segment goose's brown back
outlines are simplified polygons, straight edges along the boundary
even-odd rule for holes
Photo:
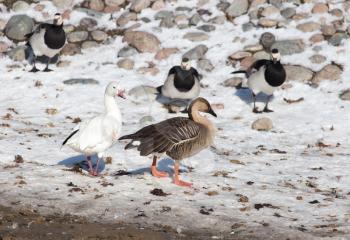
[[[189,118],[181,117],[176,117],[158,123],[147,126],[133,134],[127,135],[120,138],[121,139],[133,139],[130,143],[126,145],[125,149],[136,147],[140,151],[140,155],[145,156],[151,154],[151,153],[156,154],[166,153],[167,155],[175,160],[180,160],[191,156],[197,153],[207,147],[212,143],[212,138],[210,130],[200,123],[195,122]]]

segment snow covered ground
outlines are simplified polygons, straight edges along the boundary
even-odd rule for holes
[[[189,41],[182,39],[182,35],[191,30],[157,29],[158,21],[146,22],[139,28],[153,33],[161,40],[163,47],[178,47],[180,52],[163,61],[155,61],[152,54],[141,54],[133,57],[135,68],[146,66],[147,61],[154,61],[160,70],[157,76],[145,75],[117,68],[117,52],[125,45],[119,36],[106,45],[83,51],[83,55],[67,56],[60,58],[72,62],[68,67],[55,68],[53,73],[28,73],[30,67],[24,63],[16,63],[6,57],[1,59],[0,130],[0,204],[30,206],[44,213],[57,212],[87,216],[97,221],[137,223],[144,227],[159,226],[169,226],[181,233],[188,231],[209,233],[208,236],[231,237],[251,231],[265,239],[269,237],[296,239],[330,238],[337,239],[350,239],[350,181],[349,170],[350,102],[341,100],[338,96],[341,91],[350,87],[350,40],[346,41],[338,54],[326,42],[320,43],[323,54],[330,57],[322,66],[312,65],[308,59],[312,52],[309,48],[305,52],[282,58],[283,63],[301,63],[316,70],[333,60],[344,65],[344,72],[340,81],[323,81],[317,89],[297,81],[289,82],[290,87],[278,90],[271,104],[274,113],[258,115],[252,113],[248,90],[228,88],[221,85],[233,69],[225,64],[228,55],[243,48],[240,42],[231,41],[237,36],[247,38],[246,44],[257,42],[263,29],[242,32],[239,24],[245,21],[243,16],[236,25],[227,23],[218,27],[204,43],[210,49],[206,55],[216,68],[210,73],[202,71],[204,75],[201,95],[213,103],[223,103],[225,108],[216,110],[218,118],[208,117],[216,124],[218,131],[214,146],[183,162],[182,179],[195,183],[193,189],[182,188],[171,184],[172,161],[165,158],[159,162],[160,169],[167,171],[171,176],[164,179],[153,178],[149,173],[150,157],[140,157],[136,151],[123,151],[125,142],[119,142],[107,152],[113,163],[104,165],[103,175],[97,178],[69,171],[69,165],[84,159],[66,147],[60,149],[62,142],[74,127],[73,118],[85,119],[103,111],[103,92],[107,83],[115,79],[128,90],[143,84],[157,86],[163,82],[169,68],[179,62],[183,53],[195,46]],[[156,122],[174,116],[170,114],[156,102],[149,100],[140,101],[130,98],[117,101],[123,113],[123,134],[131,133],[141,127],[139,120],[145,116],[152,116]],[[272,119],[274,127],[271,132],[261,132],[250,129],[252,122],[263,115]],[[99,81],[99,85],[64,85],[63,81],[71,78],[93,78]],[[300,37],[300,32],[288,29],[271,29],[278,39]],[[157,187],[169,195],[157,197],[149,192]],[[283,99],[297,99],[303,97],[304,101],[288,104]],[[14,163],[15,155],[22,155],[24,163]],[[133,174],[121,176],[116,175],[121,169]],[[152,17],[154,12],[148,9],[141,14]],[[217,15],[217,9],[208,3],[207,8]],[[187,1],[178,1],[177,6],[193,4]]]

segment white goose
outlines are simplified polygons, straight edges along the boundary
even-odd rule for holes
[[[98,165],[99,161],[103,156],[105,151],[113,145],[117,141],[121,131],[122,121],[121,113],[115,99],[117,96],[125,99],[125,90],[121,89],[116,82],[110,82],[106,88],[104,97],[105,113],[88,120],[81,122],[67,138],[63,141],[62,146],[67,145],[76,151],[82,153],[86,156],[90,174],[96,176],[98,175]],[[95,169],[92,169],[91,156],[97,154],[98,158]]]

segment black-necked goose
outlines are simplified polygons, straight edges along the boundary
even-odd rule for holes
[[[31,47],[34,55],[33,62],[33,67],[29,72],[35,72],[39,71],[35,65],[37,56],[46,56],[48,59],[46,68],[43,70],[47,72],[52,70],[49,69],[50,60],[59,53],[64,46],[66,42],[66,36],[65,32],[63,28],[63,19],[60,13],[56,13],[54,17],[53,24],[47,23],[41,23],[33,32],[26,35],[28,39],[27,46]]]
[[[63,141],[62,146],[67,145],[76,151],[86,155],[90,174],[95,176],[98,175],[98,165],[99,161],[103,156],[105,151],[113,145],[118,138],[121,131],[122,123],[122,118],[121,113],[115,99],[117,97],[125,98],[124,90],[119,87],[118,83],[112,81],[106,88],[104,98],[105,112],[95,117],[80,123],[67,138]],[[92,168],[91,160],[91,156],[97,154],[98,158],[95,169]]]
[[[191,100],[199,96],[200,91],[199,74],[195,68],[191,67],[191,61],[187,58],[183,58],[180,66],[174,66],[170,69],[166,80],[164,84],[157,88],[160,94],[168,98],[173,99],[182,99]]]
[[[170,157],[175,160],[174,169],[174,184],[181,186],[190,186],[193,184],[179,180],[179,161],[185,158],[192,156],[211,145],[213,142],[216,130],[213,123],[199,113],[200,112],[209,113],[216,117],[215,113],[206,99],[199,97],[192,102],[189,107],[188,118],[180,117],[171,118],[161,122],[147,126],[132,134],[123,136],[119,139],[131,139],[132,141],[126,145],[125,149],[135,148],[139,151],[141,156],[146,156],[153,153],[153,162],[151,166],[151,172],[153,176],[160,177],[166,177],[168,173],[157,171],[157,158],[163,154],[166,154]]]
[[[232,72],[235,73],[245,73],[248,79],[248,87],[251,89],[254,102],[253,112],[258,113],[262,113],[257,108],[255,104],[256,100],[256,96],[259,92],[263,92],[268,96],[263,112],[273,112],[268,107],[268,103],[275,90],[285,82],[286,78],[286,72],[283,66],[280,61],[281,57],[279,52],[276,48],[271,51],[271,60],[262,59],[257,61],[253,63],[251,67],[245,71],[241,71],[243,70]]]

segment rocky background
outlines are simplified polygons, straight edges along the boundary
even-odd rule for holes
[[[302,0],[245,0],[221,1],[216,4],[215,16],[212,9],[204,8],[210,0],[199,0],[195,8],[183,6],[177,6],[177,1],[152,0],[94,0],[84,1],[62,0],[55,0],[51,3],[62,13],[66,22],[65,29],[68,39],[68,43],[62,51],[62,55],[69,55],[82,54],[82,50],[97,47],[102,44],[111,44],[111,39],[122,38],[122,42],[127,42],[128,46],[121,49],[116,55],[117,67],[129,70],[134,70],[134,59],[141,53],[154,53],[154,61],[148,63],[148,67],[138,68],[137,72],[154,75],[158,74],[157,62],[166,59],[171,55],[182,51],[175,46],[169,47],[163,47],[157,33],[146,32],[138,29],[144,24],[154,21],[158,24],[157,31],[160,35],[163,29],[184,29],[188,32],[181,37],[193,42],[194,48],[183,54],[196,62],[200,70],[210,72],[216,67],[211,60],[205,57],[209,47],[201,43],[208,40],[211,35],[215,35],[217,26],[229,23],[237,25],[235,20],[244,15],[244,22],[241,26],[243,33],[258,29],[264,31],[257,38],[255,44],[247,44],[244,37],[232,36],[232,42],[240,42],[242,46],[240,50],[227,55],[226,64],[234,67],[243,69],[248,67],[255,60],[268,57],[269,48],[278,48],[283,55],[291,55],[309,52],[309,57],[300,62],[296,61],[286,65],[289,80],[295,80],[305,82],[316,86],[323,80],[339,80],[344,67],[338,62],[337,54],[343,51],[342,45],[349,37],[350,32],[349,21],[350,2],[335,0],[322,1]],[[25,40],[24,34],[31,32],[38,20],[49,21],[53,12],[52,7],[39,1],[0,1],[1,11],[7,16],[0,19],[0,28],[4,37],[0,42],[0,52],[16,61],[21,61],[25,59],[24,48],[21,42]],[[270,29],[292,29],[298,33],[290,39],[280,38],[269,32]],[[239,84],[242,79],[235,77],[226,80],[223,84],[229,87]],[[150,10],[154,13],[152,17],[142,17],[141,12]],[[69,61],[60,61],[58,66],[69,66]],[[101,26],[100,21],[106,21],[108,18],[109,26]],[[320,43],[327,42],[330,47],[325,50]],[[173,10],[164,10],[168,5],[172,6]],[[25,13],[30,10],[30,17]],[[343,93],[342,98],[349,96]]]

